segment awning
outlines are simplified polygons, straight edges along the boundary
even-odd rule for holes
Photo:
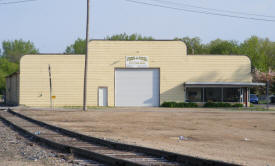
[[[256,83],[246,82],[248,83],[244,82],[185,82],[184,85],[186,87],[251,87],[260,86],[264,86],[267,84],[263,83]]]

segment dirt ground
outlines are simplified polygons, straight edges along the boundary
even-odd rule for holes
[[[146,108],[106,108],[104,109],[92,109],[87,112],[72,110],[59,110],[55,111],[45,110],[26,110],[22,109],[17,111],[32,117],[46,122],[55,125],[89,135],[106,139],[125,143],[138,145],[175,152],[187,155],[198,156],[204,158],[220,160],[246,165],[262,166],[275,165],[275,112],[270,112],[234,111],[218,109],[203,109],[199,108],[193,109]]]

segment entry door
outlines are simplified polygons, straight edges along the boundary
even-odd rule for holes
[[[115,72],[115,105],[118,106],[159,106],[159,102],[160,84],[159,69],[116,69]]]
[[[108,106],[108,97],[107,88],[105,87],[100,87],[98,90],[98,105],[101,106]]]

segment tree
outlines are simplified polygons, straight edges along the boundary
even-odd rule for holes
[[[29,41],[23,41],[21,38],[20,40],[8,41],[3,41],[2,44],[3,52],[2,56],[10,61],[10,62],[19,63],[21,57],[26,54],[36,54],[39,52],[38,49],[36,49],[33,43]]]
[[[206,48],[202,43],[201,45],[201,39],[198,37],[191,38],[187,37],[182,37],[184,38],[176,38],[173,40],[180,40],[184,42],[186,44],[187,48],[187,54],[207,54],[208,52]]]
[[[75,43],[71,45],[66,48],[65,53],[70,54],[85,54],[86,52],[86,40],[84,39],[79,38],[74,42]]]
[[[6,80],[5,82],[5,77],[13,73],[18,71],[18,69],[19,65],[15,63],[11,62],[9,62],[6,58],[0,57],[0,94],[3,94],[5,90]]]
[[[259,82],[265,82],[270,88],[272,93],[273,92],[274,94],[274,79],[275,75],[274,71],[275,65],[275,44],[267,39],[262,39],[255,36],[252,36],[252,37],[244,41],[241,45],[241,47],[242,53],[250,57],[252,64],[253,68],[256,68],[253,72],[253,80]],[[262,87],[261,87],[254,88],[258,94],[265,94],[266,89]]]
[[[266,72],[270,70],[270,69],[273,70],[275,69],[275,43],[270,41],[266,38],[267,39],[262,39],[255,36],[252,36],[252,37],[246,40],[240,45],[242,54],[249,56],[250,60],[251,58],[252,65],[253,67],[262,72]]]
[[[271,70],[270,70],[267,72],[263,72],[256,70],[257,71],[253,72],[253,81],[257,82],[261,82],[268,83],[269,85],[269,91],[272,93],[270,94],[275,93],[275,72],[274,72]],[[253,89],[257,94],[265,94],[266,90],[266,87],[258,87]]]
[[[261,71],[262,69],[261,64],[263,60],[263,59],[260,54],[260,42],[258,37],[254,36],[252,36],[252,37],[244,41],[241,45],[241,49],[243,54],[249,56],[249,57],[251,60],[253,68],[256,68]]]
[[[150,37],[146,37],[139,34],[134,34],[128,35],[125,33],[121,34],[111,36],[107,36],[106,39],[109,40],[127,40],[131,41],[140,40],[147,40],[151,41],[149,40],[154,40],[153,38],[149,36]]]
[[[26,54],[34,54],[38,53],[38,49],[36,49],[33,43],[29,41],[23,41],[21,38],[20,40],[8,41],[3,41],[2,44],[3,52],[1,57],[0,55],[0,95],[1,93],[3,94],[5,89],[5,85],[6,81],[5,82],[5,77],[13,73],[18,71],[19,66],[18,64],[20,60],[21,57]],[[1,54],[1,50],[0,52]]]
[[[78,38],[74,43],[66,48],[65,53],[70,54],[85,54],[86,52],[86,40],[84,39]],[[137,40],[155,40],[151,37],[143,37],[142,35],[134,34],[128,35],[125,33],[121,34],[111,36],[107,36],[106,39],[107,40],[132,40],[130,41]]]
[[[227,55],[231,55],[235,54],[236,55],[240,54],[240,51],[238,43],[235,41],[228,41],[219,39],[215,39],[217,40],[212,41],[207,45],[209,52],[209,54],[216,54]]]

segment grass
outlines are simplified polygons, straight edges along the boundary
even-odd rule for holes
[[[259,106],[256,106],[252,107],[245,107],[239,108],[236,110],[245,111],[275,111],[275,109],[273,108],[266,109],[264,106],[264,108]]]
[[[84,107],[82,106],[64,106],[60,108],[71,109],[81,109]],[[113,108],[115,107],[111,107],[109,106],[110,107],[105,107],[93,106],[89,106],[86,108],[91,109],[104,109],[109,108]]]
[[[260,99],[259,104],[267,104],[267,100],[261,100]]]
[[[275,111],[275,109],[270,108],[267,110],[266,108],[258,107],[214,107],[210,109],[220,110],[221,108],[222,110],[235,111]],[[197,108],[201,108],[203,109],[207,107],[199,107]]]
[[[229,107],[225,108],[227,107],[221,108],[222,107],[213,108],[216,109],[226,109],[234,111],[275,111],[275,108],[269,108],[268,110],[264,107],[263,109],[263,106],[251,104],[251,107],[238,107],[240,108]],[[88,106],[88,109],[98,109],[98,110],[102,109],[106,109],[115,108],[114,106],[103,107],[95,106]],[[84,107],[82,106],[64,106],[62,107],[54,107],[56,108],[73,109],[81,109]],[[197,107],[200,108],[205,108],[203,107]]]

